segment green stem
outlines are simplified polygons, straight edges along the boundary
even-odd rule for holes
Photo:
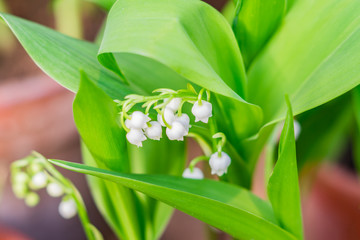
[[[199,156],[195,158],[190,162],[189,167],[190,171],[193,172],[193,170],[197,163],[201,161],[209,161],[209,157],[207,156]]]
[[[80,0],[55,0],[53,5],[55,21],[57,30],[62,33],[79,39],[83,39],[83,33],[81,4]]]

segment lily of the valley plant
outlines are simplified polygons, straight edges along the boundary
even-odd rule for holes
[[[58,212],[66,218],[79,214],[89,239],[101,239],[101,234],[90,223],[80,196],[71,183],[54,169],[51,164],[88,175],[88,182],[98,208],[119,239],[158,239],[164,230],[175,207],[239,239],[303,239],[303,232],[297,171],[314,159],[336,156],[333,146],[326,138],[340,139],[346,131],[356,118],[360,122],[359,96],[360,70],[360,5],[357,0],[246,0],[230,2],[222,14],[204,2],[197,0],[119,0],[112,5],[113,1],[102,1],[109,11],[100,43],[96,44],[71,38],[50,29],[8,14],[0,15],[38,66],[56,81],[76,94],[73,106],[75,122],[82,139],[83,165],[57,160],[46,160],[36,153],[13,164],[13,184],[15,193],[31,206],[38,202],[37,188],[46,187],[51,196],[63,198]],[[266,164],[265,175],[268,200],[261,199],[249,192],[255,167],[264,146],[266,146]],[[186,138],[192,138],[202,147],[203,154],[186,163]],[[294,126],[302,131],[295,142]],[[316,122],[319,126],[313,127],[308,122]],[[333,112],[334,106],[340,106],[339,111]],[[295,114],[298,122],[294,123]]]

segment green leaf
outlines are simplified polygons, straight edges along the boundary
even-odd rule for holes
[[[92,2],[96,4],[104,9],[108,11],[116,1],[117,0],[88,0],[86,1]]]
[[[275,239],[296,239],[294,236],[277,226],[272,210],[269,204],[257,197],[247,190],[226,183],[209,180],[201,180],[183,179],[179,177],[156,175],[145,175],[118,173],[109,171],[80,164],[56,160],[49,160],[56,165],[74,171],[95,176],[118,183],[122,185],[144,193],[149,196],[160,200],[205,222],[230,234],[235,237],[243,239],[266,239],[270,236]]]
[[[91,81],[104,90],[107,94],[113,98],[120,98],[134,92],[117,76],[103,67],[98,63],[97,59],[98,45],[72,38],[57,32],[51,29],[29,21],[4,13],[0,13],[0,17],[5,21],[33,60],[44,72],[66,88],[74,92],[78,91],[80,80],[80,74],[79,70],[83,70],[89,77]]]
[[[115,171],[126,172],[130,171],[127,152],[127,144],[125,140],[125,131],[119,127],[117,123],[118,115],[117,107],[110,97],[106,95],[103,91],[95,86],[87,77],[84,73],[82,73],[80,88],[73,103],[74,119],[80,134],[91,155],[93,156],[97,166]],[[121,228],[115,232],[123,232],[121,238],[130,239],[141,239],[142,233],[136,204],[138,201],[133,191],[120,186],[112,184],[105,183],[105,188],[102,192],[107,191],[110,198],[106,200],[103,196],[103,201],[110,201],[116,207],[109,211],[115,211],[116,217],[120,224],[115,228]],[[103,207],[106,217],[109,221],[114,219],[113,212],[108,213],[108,208]],[[114,226],[116,222],[112,224]]]
[[[287,97],[288,110],[280,141],[278,159],[268,183],[268,196],[274,210],[275,215],[280,223],[280,226],[291,233],[299,239],[303,239],[302,221],[301,212],[300,193],[299,189],[296,156],[295,140],[294,133],[293,116],[290,102]]]
[[[280,24],[286,11],[286,0],[244,0],[239,2],[238,0],[237,13],[233,22],[233,30],[239,44],[244,61],[246,66],[249,66],[252,61],[265,45]]]
[[[346,0],[342,1],[332,0],[303,0],[295,3],[285,18],[282,25],[261,54],[257,58],[249,70],[249,101],[259,105],[263,108],[264,112],[265,123],[274,122],[283,118],[286,108],[282,97],[285,93],[289,94],[295,115],[320,105],[333,99],[352,89],[360,83],[360,54],[360,44],[358,40],[360,36],[360,6],[357,0]]]

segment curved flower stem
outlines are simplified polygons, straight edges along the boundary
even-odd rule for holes
[[[33,161],[40,160],[43,165],[46,171],[48,171],[50,175],[62,184],[65,188],[65,192],[73,198],[76,204],[77,209],[79,217],[88,240],[96,240],[93,233],[92,229],[92,225],[90,222],[85,205],[85,204],[79,192],[76,187],[72,184],[72,182],[63,176],[54,166],[49,163],[45,157],[40,154],[36,152],[33,152],[33,156],[37,158]]]
[[[196,164],[201,161],[209,161],[209,157],[207,156],[199,156],[195,158],[190,162],[189,167],[190,171],[193,172],[193,170]]]

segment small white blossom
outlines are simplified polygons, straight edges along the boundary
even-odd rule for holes
[[[195,117],[195,122],[201,121],[205,123],[207,123],[210,116],[211,118],[212,114],[212,104],[209,102],[202,100],[200,105],[198,101],[197,100],[194,104],[192,108],[192,112]]]
[[[204,175],[201,169],[194,167],[192,173],[191,170],[188,168],[186,168],[183,173],[182,176],[183,178],[196,179],[203,179],[204,177]]]
[[[153,140],[160,140],[160,139],[162,136],[162,128],[160,123],[156,121],[151,121],[150,124],[151,126],[145,129],[145,133],[147,137]]]
[[[31,183],[30,183],[32,188],[39,189],[45,187],[47,183],[48,178],[45,172],[37,172],[31,179]]]
[[[188,115],[184,113],[182,114],[180,115],[182,116],[176,116],[175,120],[183,124],[183,125],[187,131],[188,133],[190,126],[191,128],[190,123],[190,119]]]
[[[125,125],[130,129],[134,128],[135,129],[140,129],[148,127],[146,123],[151,120],[149,117],[142,112],[138,111],[134,111],[130,116],[130,120],[129,118],[128,121],[125,122]]]
[[[47,193],[50,195],[48,196],[54,197],[58,197],[62,195],[63,195],[64,191],[62,186],[59,184],[55,182],[51,182],[53,183],[48,184],[47,189],[46,187]]]
[[[175,112],[178,110],[182,100],[181,98],[174,98],[166,105],[166,109],[167,108],[172,111]],[[163,100],[166,101],[167,101],[167,99]]]
[[[187,131],[183,124],[178,121],[174,121],[171,127],[166,129],[166,133],[169,139],[171,140],[175,140],[182,141],[184,140],[184,136],[187,135]]]
[[[72,218],[73,217],[77,214],[77,209],[75,201],[72,199],[67,199],[69,200],[62,201],[60,204],[58,209],[59,213],[63,218],[68,219]]]
[[[139,147],[142,147],[142,141],[145,141],[146,139],[145,135],[144,135],[143,131],[138,129],[132,128],[126,135],[127,140],[132,144],[133,144]]]
[[[164,118],[167,123],[171,125],[175,119],[175,117],[174,112],[170,109],[166,107],[164,110]],[[165,127],[166,126],[162,118],[162,115],[160,114],[158,114],[157,118],[158,122],[162,125],[161,126]]]
[[[231,157],[230,159],[229,155],[222,151],[220,157],[218,152],[217,152],[213,154],[212,154],[209,161],[209,164],[211,168],[211,174],[218,174],[216,175],[221,176],[225,173],[227,173],[227,170],[231,162]]]
[[[294,133],[295,139],[299,139],[298,138],[301,132],[301,126],[299,122],[295,120],[294,121]]]

